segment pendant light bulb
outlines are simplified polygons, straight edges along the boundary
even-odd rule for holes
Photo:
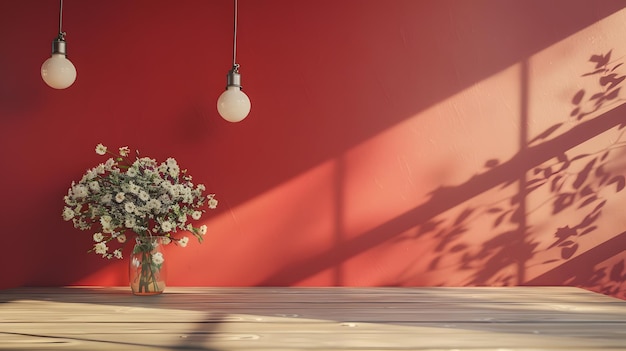
[[[51,57],[44,62],[41,67],[41,74],[42,78],[47,85],[55,89],[63,89],[67,88],[73,84],[77,75],[76,68],[66,56],[66,43],[64,39],[65,33],[59,33],[58,37],[52,42],[52,52]]]
[[[217,103],[217,108],[221,117],[230,122],[239,122],[245,118],[246,118],[250,111],[251,107],[250,99],[248,97],[242,90],[240,82],[241,78],[238,71],[239,65],[235,64],[232,69],[228,72],[227,79],[227,86],[225,91],[219,96]]]
[[[222,93],[218,99],[217,104],[218,113],[227,121],[232,122],[239,122],[245,118],[249,114],[251,107],[250,99],[248,97],[242,90],[241,83],[241,77],[238,70],[240,65],[236,63],[237,22],[237,0],[234,0],[234,9],[233,52],[233,64],[232,68],[227,75],[227,83],[226,90]]]

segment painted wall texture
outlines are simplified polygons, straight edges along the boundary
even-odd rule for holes
[[[1,212],[0,286],[127,285],[127,260],[105,260],[90,252],[93,233],[80,231],[62,219],[63,199],[71,183],[104,159],[93,152],[99,142],[113,149],[124,145],[162,161],[172,156],[219,200],[218,209],[203,219],[209,231],[203,244],[193,241],[185,248],[167,247],[171,286],[329,286],[443,286],[574,285],[626,299],[626,190],[626,111],[623,88],[626,69],[626,13],[624,0],[528,0],[421,1],[347,0],[338,1],[240,0],[237,57],[245,91],[252,100],[249,118],[235,125],[219,118],[215,105],[232,61],[232,2],[228,0],[140,1],[64,1],[64,24],[69,56],[79,72],[75,84],[66,90],[52,90],[42,82],[39,71],[58,29],[58,2],[54,0],[0,1],[0,31],[4,33],[0,69]]]

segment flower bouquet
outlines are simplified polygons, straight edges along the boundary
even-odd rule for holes
[[[154,159],[139,156],[139,151],[134,159],[129,159],[130,150],[127,146],[119,148],[117,154],[110,151],[103,144],[98,144],[95,150],[98,155],[112,155],[106,161],[87,171],[79,181],[72,183],[64,200],[65,204],[62,215],[64,221],[72,221],[75,228],[86,230],[96,228],[93,237],[94,245],[89,251],[108,259],[114,258],[123,259],[122,246],[127,240],[128,235],[134,235],[136,243],[132,252],[131,267],[131,285],[134,293],[146,294],[163,292],[164,282],[157,277],[162,273],[164,258],[160,249],[160,244],[166,245],[172,243],[185,248],[190,238],[184,233],[191,233],[201,243],[207,231],[207,225],[194,225],[208,209],[215,209],[218,203],[214,194],[204,195],[205,186],[201,184],[193,185],[191,176],[181,169],[174,158],[169,158],[160,164]],[[119,246],[114,249],[110,248],[115,244]]]

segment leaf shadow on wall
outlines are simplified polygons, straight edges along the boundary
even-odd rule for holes
[[[465,208],[449,227],[441,228],[442,221],[429,223],[425,227],[435,231],[434,237],[438,239],[437,256],[430,264],[429,270],[439,270],[440,260],[452,254],[460,258],[457,269],[473,272],[467,285],[571,284],[591,288],[613,296],[625,289],[624,259],[613,265],[608,281],[601,283],[608,267],[591,268],[620,253],[626,242],[626,235],[622,234],[594,248],[595,255],[580,255],[583,237],[599,231],[598,221],[607,203],[607,190],[622,191],[625,185],[625,177],[610,170],[611,154],[626,145],[618,140],[611,145],[593,152],[568,155],[567,151],[619,124],[618,129],[623,130],[626,125],[620,112],[612,112],[588,121],[587,117],[617,101],[624,77],[615,71],[623,64],[611,62],[611,51],[604,55],[592,55],[589,61],[595,64],[594,71],[582,75],[598,77],[599,91],[590,93],[581,89],[572,98],[572,109],[568,123],[556,123],[526,143],[526,133],[522,127],[520,152],[514,159],[504,164],[495,158],[485,162],[486,173],[502,171],[503,166],[523,171],[519,178],[511,178],[500,185],[500,189],[517,185],[517,192],[494,203]],[[566,211],[576,210],[576,215],[569,218],[570,223],[555,230],[549,245],[536,236],[528,220],[532,213],[548,205],[551,216],[558,216]],[[558,255],[544,261],[539,265],[561,265],[566,262],[570,267],[567,274],[548,274],[536,279],[529,280],[527,274],[529,262],[539,254],[558,250]],[[470,230],[473,219],[492,218],[491,230],[498,233],[477,249],[462,235]],[[535,193],[545,194],[543,202],[533,208],[527,200]],[[578,123],[576,127],[554,138],[548,139],[568,124]],[[440,188],[434,192],[433,197],[446,197],[445,193],[460,189]],[[527,124],[526,112],[522,110],[522,126]]]
[[[432,192],[427,202],[350,240],[346,240],[320,255],[305,258],[279,271],[262,281],[258,285],[293,284],[323,270],[339,266],[349,258],[388,241],[417,243],[430,237],[436,243],[435,256],[429,264],[428,271],[440,270],[444,260],[450,265],[450,256],[460,257],[452,269],[470,272],[471,279],[463,285],[572,284],[589,287],[613,295],[625,289],[624,259],[615,263],[612,268],[604,267],[589,270],[589,255],[579,253],[581,239],[599,231],[597,223],[607,203],[606,190],[623,191],[626,181],[624,172],[609,171],[610,156],[626,145],[618,140],[605,149],[571,156],[567,152],[579,145],[615,127],[623,133],[626,123],[624,119],[626,105],[619,106],[594,118],[588,117],[619,103],[620,90],[625,77],[616,71],[623,64],[611,62],[611,52],[601,55],[592,55],[589,61],[595,64],[594,70],[583,75],[597,77],[599,84],[597,92],[578,91],[572,99],[572,111],[567,123],[554,124],[528,142],[527,130],[522,130],[520,151],[505,163],[493,158],[485,162],[486,171],[457,186],[442,186]],[[533,228],[527,223],[529,214],[536,209],[528,209],[527,198],[539,192],[548,194],[542,206],[550,206],[554,216],[575,208],[585,213],[581,221],[572,216],[570,224],[557,229],[548,245],[535,238]],[[437,218],[445,212],[485,192],[516,186],[515,194],[494,204],[474,205],[465,208],[455,219]],[[527,276],[528,262],[543,251],[558,250],[560,257],[541,263],[546,266],[571,267],[569,276],[548,274],[530,281]],[[497,233],[479,246],[464,236],[470,229],[476,218],[492,218],[491,232]],[[601,262],[620,253],[626,242],[626,232],[591,249],[605,254],[592,257]],[[409,268],[394,281],[393,285],[414,285],[421,273]],[[522,78],[522,105],[527,105],[527,82]],[[608,268],[610,281],[602,286],[591,286],[607,274]],[[526,107],[522,107],[522,126],[528,125]],[[416,256],[415,262],[424,259]],[[566,126],[575,124],[567,130]]]

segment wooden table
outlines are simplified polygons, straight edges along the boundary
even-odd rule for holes
[[[563,287],[437,288],[168,288],[163,295],[142,297],[131,295],[128,288],[20,288],[0,291],[0,350],[335,350],[622,350],[626,350],[626,301],[617,299],[575,288]]]

